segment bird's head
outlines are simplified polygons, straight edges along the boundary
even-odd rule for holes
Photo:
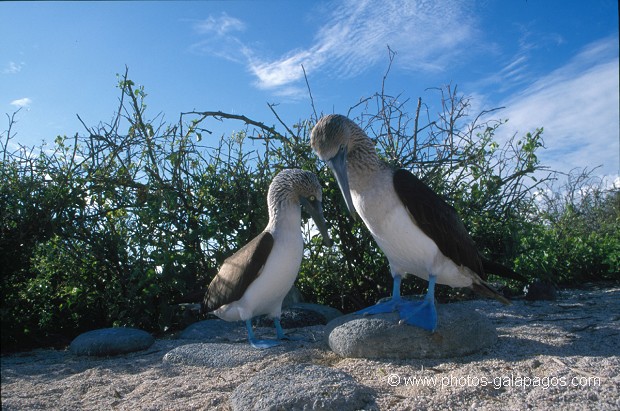
[[[329,235],[326,222],[324,218],[322,204],[322,188],[315,174],[305,171],[307,175],[307,184],[300,185],[300,201],[306,212],[308,212],[314,221],[322,237],[324,246],[332,246],[332,241]]]
[[[288,169],[280,172],[275,178],[269,191],[278,191],[278,187],[271,189],[276,185],[280,187],[287,187],[286,190],[290,190],[294,200],[299,202],[314,221],[322,237],[324,246],[332,246],[332,241],[329,235],[326,222],[324,218],[322,204],[322,188],[317,177],[314,173],[308,171],[296,169]]]
[[[356,217],[356,212],[350,192],[347,165],[347,154],[352,143],[351,133],[358,128],[351,120],[341,115],[333,114],[322,117],[317,123],[312,130],[310,143],[313,150],[321,160],[325,161],[334,174],[340,189],[344,197],[347,207],[354,218]]]

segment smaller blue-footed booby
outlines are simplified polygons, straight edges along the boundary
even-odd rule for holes
[[[282,302],[297,277],[303,255],[303,238],[301,232],[301,205],[310,214],[321,234],[325,245],[330,246],[331,242],[323,215],[322,206],[322,190],[317,178],[313,173],[297,169],[285,169],[274,178],[269,187],[268,196],[269,221],[267,227],[256,237],[226,260],[208,287],[203,304],[203,311],[210,312],[227,321],[245,321],[250,344],[256,348],[267,348],[280,344],[274,340],[257,340],[252,329],[252,318],[259,315],[267,315],[273,318],[278,340],[288,338],[283,332],[280,322]]]
[[[435,283],[444,284],[454,287],[470,287],[481,294],[509,304],[508,300],[491,288],[485,281],[485,267],[492,267],[493,263],[481,257],[455,209],[411,173],[402,169],[395,171],[379,158],[373,142],[359,126],[345,116],[339,115],[327,115],[318,121],[311,133],[311,146],[320,159],[326,162],[333,172],[352,217],[359,215],[388,259],[394,282],[392,297],[389,301],[366,308],[357,313],[370,314],[398,311],[403,322],[433,331],[437,328],[437,317],[434,298]],[[423,302],[411,302],[401,299],[400,290],[401,279],[409,273],[429,281],[428,292]],[[502,266],[505,270],[493,273],[524,279],[520,275]]]

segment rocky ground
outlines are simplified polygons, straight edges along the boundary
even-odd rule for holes
[[[308,341],[287,341],[280,347],[257,352],[237,336],[235,342],[214,342],[186,339],[159,339],[147,350],[118,356],[103,358],[72,355],[70,351],[42,350],[3,356],[1,360],[1,397],[3,410],[47,409],[88,410],[112,409],[127,410],[215,410],[246,409],[254,404],[257,409],[274,409],[279,404],[285,409],[368,409],[391,410],[420,409],[480,409],[484,410],[535,409],[620,410],[620,286],[560,291],[557,301],[516,301],[506,308],[493,301],[473,301],[462,303],[488,317],[497,328],[499,338],[492,347],[476,354],[459,358],[412,360],[378,360],[342,358],[332,352],[325,341],[324,325],[295,330],[295,335],[302,336]],[[261,328],[258,333],[271,337],[274,329]]]

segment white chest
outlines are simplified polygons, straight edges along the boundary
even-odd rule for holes
[[[223,306],[214,312],[219,317],[228,321],[246,320],[256,316],[266,314],[274,317],[279,317],[283,299],[291,288],[298,274],[303,254],[303,240],[301,232],[298,228],[296,231],[287,233],[274,233],[274,244],[267,260],[258,277],[249,286],[240,300]]]
[[[396,193],[391,181],[373,185],[374,189],[361,192],[352,191],[352,198],[355,208],[373,236],[375,240],[388,259],[393,274],[412,274],[427,280],[431,273],[437,276],[437,282],[455,287],[462,287],[471,285],[471,280],[469,276],[464,276],[459,267],[441,253],[435,243],[418,228]]]

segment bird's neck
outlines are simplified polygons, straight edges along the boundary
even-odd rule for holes
[[[294,233],[300,232],[301,218],[301,207],[300,205],[290,201],[284,201],[269,207],[269,224],[268,222],[267,230],[271,232],[278,231],[282,231]]]
[[[376,152],[374,145],[370,139],[367,138],[363,140],[357,141],[355,146],[350,150],[347,156],[347,163],[350,188],[357,191],[363,190],[366,186],[374,184],[375,177],[378,173],[382,173],[389,168],[379,157]]]

